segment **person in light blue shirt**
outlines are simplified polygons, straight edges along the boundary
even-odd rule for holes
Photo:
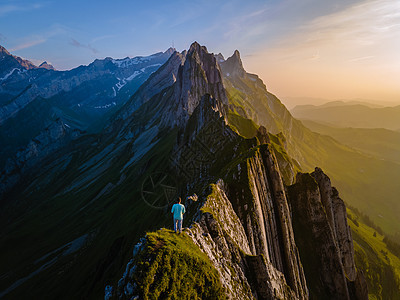
[[[172,206],[171,213],[173,213],[174,225],[174,230],[176,234],[179,231],[180,234],[182,231],[182,227],[183,215],[185,212],[185,206],[181,204],[181,198],[179,197],[177,201],[177,203]]]

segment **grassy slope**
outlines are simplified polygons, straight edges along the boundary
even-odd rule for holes
[[[372,129],[364,128],[341,128],[324,125],[324,124],[308,120],[303,120],[302,123],[311,130],[318,133],[330,136],[343,144],[371,155],[377,158],[396,162],[400,164],[400,132],[393,131],[381,128]]]
[[[369,292],[369,299],[400,299],[400,258],[394,255],[387,247],[383,240],[384,236],[380,235],[376,230],[362,223],[359,217],[351,210],[347,208],[348,218],[348,222],[352,231],[355,253],[355,259],[357,268],[362,269],[366,278]]]
[[[135,258],[136,270],[133,276],[134,281],[138,287],[138,293],[141,299],[225,299],[224,289],[221,284],[218,273],[206,255],[193,242],[186,234],[175,234],[172,230],[162,229],[155,232],[147,233],[145,247]]]
[[[244,137],[248,138],[252,138],[256,135],[258,126],[251,120],[249,119],[244,118],[241,116],[235,113],[229,112],[228,115],[228,121],[230,126],[234,128],[234,130]]]

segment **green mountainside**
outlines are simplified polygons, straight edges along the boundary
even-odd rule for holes
[[[400,299],[400,254],[395,255],[389,248],[387,244],[384,242],[385,238],[378,230],[365,224],[359,214],[355,211],[347,208],[348,220],[352,233],[355,252],[355,259],[357,268],[362,269],[368,284],[369,299]]]

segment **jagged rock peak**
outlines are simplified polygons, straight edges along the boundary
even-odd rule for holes
[[[186,59],[190,58],[195,60],[200,66],[205,73],[206,77],[205,79],[207,80],[209,84],[213,84],[222,83],[222,77],[220,73],[220,69],[215,57],[214,54],[208,52],[206,47],[201,45],[196,42],[194,42],[190,47],[188,52],[186,56]],[[218,100],[224,101],[224,99],[220,99]],[[192,66],[193,68],[193,63]]]
[[[192,43],[189,49],[188,53],[190,53],[194,51],[200,52],[200,50],[204,51],[208,53],[208,51],[206,47],[207,46],[203,46],[201,45],[196,41]]]
[[[241,64],[240,52],[236,49],[233,54],[230,58],[235,58],[240,61]]]
[[[221,63],[220,64],[223,72],[225,76],[236,76],[243,77],[246,73],[246,72],[243,67],[242,61],[238,50],[235,50],[232,56],[230,57],[225,61]]]
[[[177,51],[176,50],[176,49],[172,47],[169,48],[163,53],[168,54],[172,54]]]
[[[46,61],[45,61],[39,65],[39,68],[41,68],[49,70],[55,70],[54,66],[50,64]]]
[[[217,60],[218,63],[221,63],[225,61],[225,60],[224,56],[220,53],[214,55]]]
[[[223,104],[228,104],[227,98],[223,84],[222,74],[219,65],[216,60],[214,54],[208,52],[206,47],[194,42],[190,47],[186,55],[184,64],[179,70],[173,98],[178,100],[178,109],[176,110],[176,114],[180,119],[185,120],[191,115],[203,96],[207,94]]]

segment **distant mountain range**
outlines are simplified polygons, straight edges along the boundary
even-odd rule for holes
[[[360,128],[384,128],[392,130],[400,131],[400,106],[388,107],[377,107],[364,103],[358,104],[337,101],[331,102],[317,106],[313,105],[301,105],[294,107],[291,112],[295,118],[309,120],[327,124],[332,126]]]
[[[120,108],[150,75],[166,62],[175,49],[171,49],[150,56],[119,59],[107,58],[103,60],[96,60],[87,66],[81,66],[68,71],[57,71],[45,61],[38,68],[30,62],[10,54],[7,50],[0,47],[0,142],[2,146],[0,150],[0,169],[4,168],[7,160],[18,152],[19,164],[23,163],[29,159],[32,151],[38,151],[51,143],[53,152],[70,140],[76,138],[85,132],[98,132],[105,124],[107,118]],[[53,139],[57,135],[57,142]],[[31,164],[35,160],[29,160]]]
[[[150,295],[161,298],[182,294],[183,298],[232,299],[368,299],[368,285],[373,297],[390,299],[399,296],[396,271],[398,259],[390,251],[380,255],[366,243],[373,238],[363,233],[372,231],[353,216],[350,224],[343,199],[367,213],[386,230],[393,233],[398,227],[400,165],[369,156],[342,144],[330,137],[313,132],[295,119],[275,95],[271,94],[258,76],[245,71],[238,50],[229,58],[207,52],[207,48],[195,42],[182,53],[171,50],[146,57],[96,60],[92,64],[63,72],[36,68],[13,72],[1,84],[2,122],[0,126],[2,149],[3,164],[0,168],[0,243],[7,246],[0,247],[0,297],[12,299],[31,298],[54,299],[134,299]],[[177,196],[181,196],[187,209],[183,235],[172,234],[170,208]],[[349,223],[359,239],[354,243]],[[12,132],[13,128],[23,135],[23,140]],[[380,244],[380,250],[389,251]]]
[[[334,100],[322,98],[302,97],[281,97],[282,101],[289,110],[293,109],[295,106],[308,105],[316,105],[314,106],[322,105],[330,103],[331,104],[354,105],[360,104],[363,105],[374,108],[383,107],[391,107],[400,105],[400,98],[397,102],[395,101],[390,101],[367,99],[358,98],[352,99],[336,99]]]
[[[378,158],[400,163],[400,132],[381,128],[345,128],[328,126],[314,121],[304,120],[301,122],[312,131],[333,137],[335,139],[341,143],[350,147],[371,155]]]

